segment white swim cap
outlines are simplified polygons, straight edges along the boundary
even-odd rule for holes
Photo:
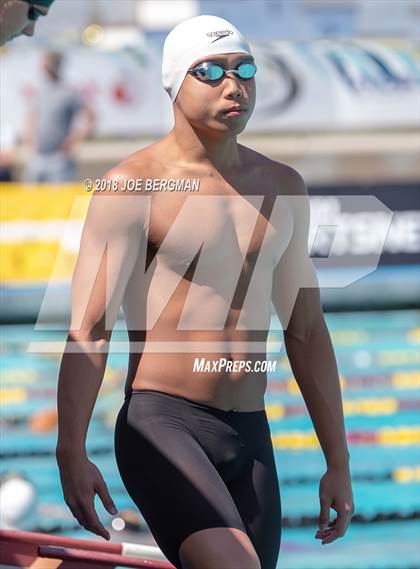
[[[215,54],[241,52],[252,56],[249,44],[239,30],[228,21],[220,17],[209,15],[201,15],[184,21],[177,25],[166,37],[163,49],[162,70],[162,80],[164,88],[174,102],[188,70],[193,62],[203,57]]]

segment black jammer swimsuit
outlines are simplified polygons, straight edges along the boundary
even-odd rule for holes
[[[228,527],[239,529],[247,533],[259,557],[262,569],[275,569],[280,548],[281,532],[281,501],[270,431],[266,411],[226,411],[176,395],[149,389],[139,389],[128,392],[117,417],[115,431],[115,450],[118,469],[128,493],[140,511],[162,552],[177,569],[183,569],[178,552],[183,541],[193,533],[207,528]]]

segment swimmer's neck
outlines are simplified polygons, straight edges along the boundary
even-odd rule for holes
[[[222,132],[198,130],[185,120],[176,120],[175,125],[172,130],[165,138],[167,149],[167,159],[180,166],[208,166],[219,171],[227,171],[242,167],[241,159],[236,134]]]

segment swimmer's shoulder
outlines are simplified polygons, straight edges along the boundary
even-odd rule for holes
[[[144,180],[149,178],[162,177],[162,165],[158,158],[159,155],[156,148],[156,143],[143,149],[138,150],[130,155],[114,166],[102,177],[105,179],[118,180],[119,192],[127,180]],[[143,193],[139,192],[139,195],[144,195]]]
[[[301,174],[293,167],[285,163],[271,159],[263,154],[243,145],[239,145],[241,150],[242,158],[248,163],[254,165],[259,176],[266,181],[267,186],[266,190],[270,190],[277,195],[307,195],[307,191],[305,182]]]
[[[112,167],[101,177],[101,191],[94,191],[90,201],[88,219],[97,225],[102,222],[104,231],[121,230],[135,226],[146,224],[149,216],[150,204],[149,193],[143,191],[143,186],[138,184],[139,181],[154,177],[158,169],[157,165],[151,160],[150,154],[147,147],[134,153]],[[128,184],[128,181],[134,181],[140,190],[133,190],[133,186]]]

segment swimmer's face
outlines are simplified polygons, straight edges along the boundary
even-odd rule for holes
[[[0,0],[0,46],[4,44],[8,41],[20,35],[26,35],[31,36],[34,34],[35,22],[34,20],[29,19],[29,15],[30,5],[26,2],[19,0]],[[48,10],[48,7],[35,5],[40,14],[47,14]]]
[[[254,109],[256,96],[256,90],[255,77],[248,79],[242,79],[236,74],[230,73],[223,76],[216,81],[202,81],[191,74],[187,74],[174,104],[178,111],[182,112],[191,124],[199,128],[207,127],[222,132],[228,132],[237,134],[243,131]],[[213,62],[218,63],[227,70],[236,69],[241,62],[254,62],[253,58],[246,54],[234,53],[232,54],[221,54],[204,57],[197,60],[189,67],[192,68],[203,62]],[[245,110],[238,115],[229,115],[225,112],[232,107],[237,105]]]

